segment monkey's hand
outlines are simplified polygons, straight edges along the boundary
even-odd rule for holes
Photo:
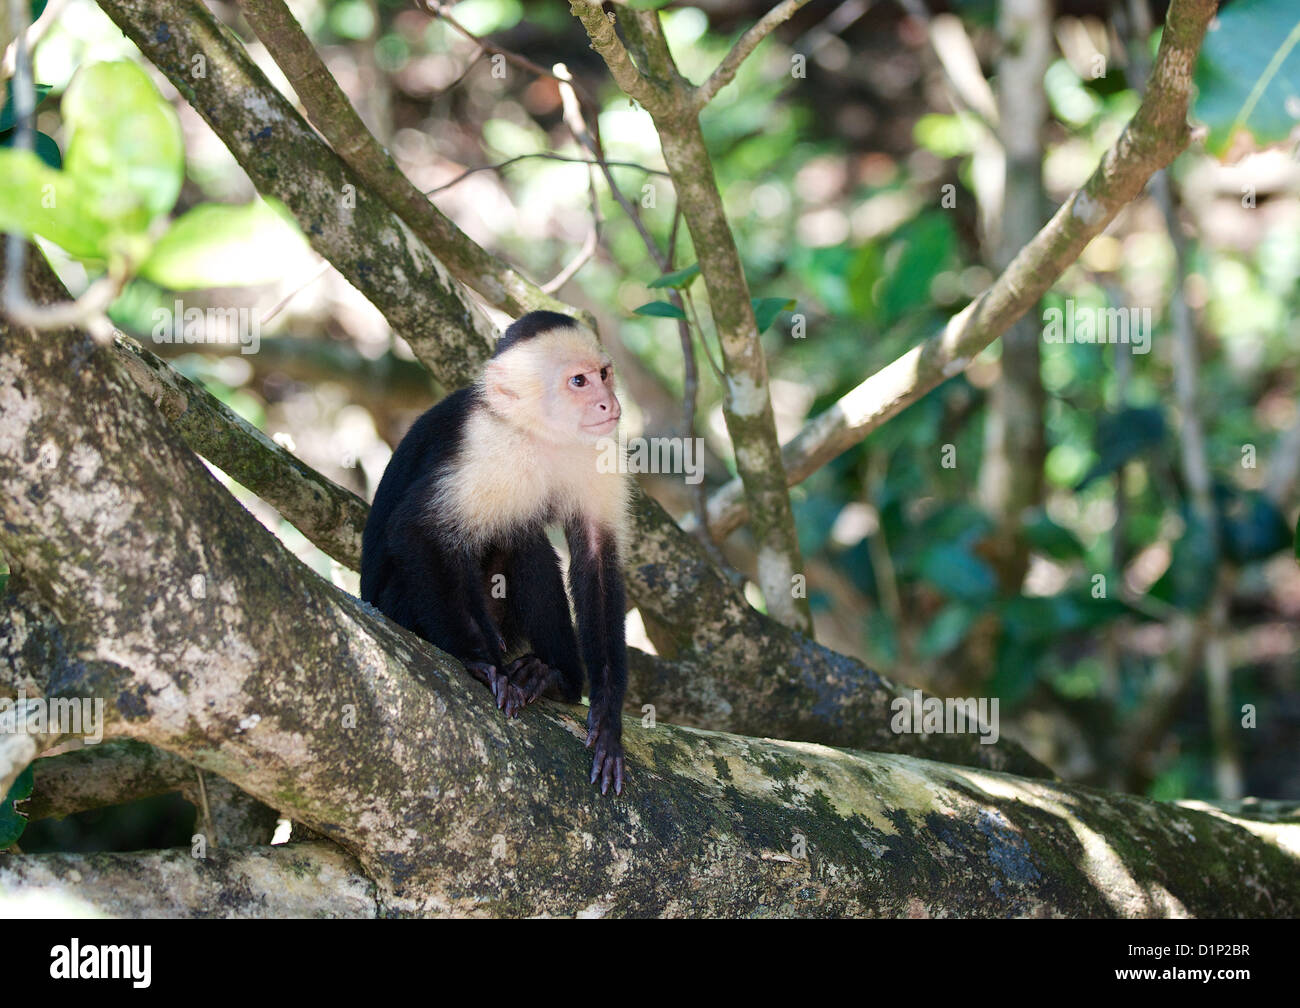
[[[505,671],[499,671],[496,665],[489,662],[476,660],[463,663],[473,677],[488,686],[496,700],[498,708],[504,711],[508,717],[516,717],[526,704],[523,692],[510,681],[509,668]]]
[[[600,782],[602,794],[606,794],[612,782],[616,796],[622,793],[624,781],[624,757],[621,741],[621,712],[603,710],[593,706],[589,712],[589,732],[585,747],[594,748],[593,765],[590,780],[592,784]]]
[[[504,673],[509,683],[509,688],[506,692],[510,702],[504,708],[508,716],[517,716],[524,706],[533,702],[544,695],[557,693],[562,683],[562,676],[558,670],[548,665],[535,655],[530,653],[519,657],[508,665]]]

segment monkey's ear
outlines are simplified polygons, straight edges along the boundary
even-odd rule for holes
[[[486,366],[484,374],[484,386],[489,400],[503,405],[519,400],[519,395],[512,387],[510,369],[502,365],[501,360],[490,360]]]

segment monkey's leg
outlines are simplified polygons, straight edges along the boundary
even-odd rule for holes
[[[582,666],[560,567],[559,558],[542,531],[538,530],[526,537],[511,555],[507,568],[506,612],[510,636],[526,639],[533,650],[514,661],[506,670],[512,682],[521,690],[529,704],[544,695],[575,703],[582,692]]]

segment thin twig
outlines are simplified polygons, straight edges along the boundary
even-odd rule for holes
[[[809,0],[784,0],[743,33],[739,39],[706,81],[694,90],[694,101],[697,111],[707,105],[721,89],[731,82],[743,62],[770,33],[796,13]]]
[[[426,196],[432,196],[456,185],[471,175],[486,171],[498,171],[528,159],[542,159],[569,163],[593,165],[595,161],[585,158],[561,155],[548,152],[533,152],[515,156],[498,163],[468,168],[448,182],[424,192]],[[639,170],[648,174],[670,177],[666,171],[651,168],[634,162],[622,161],[610,161],[604,163],[610,167],[620,167]]]
[[[262,317],[260,325],[265,325],[275,318],[287,305],[292,299],[327,273],[334,266],[328,260],[324,260],[317,272],[288,294]]]
[[[200,812],[204,827],[202,832],[209,838],[211,846],[215,847],[219,845],[215,823],[212,818],[203,771],[199,767],[194,767],[198,785],[197,789],[200,802]]]
[[[432,16],[444,21],[461,35],[474,43],[484,52],[494,55],[499,55],[507,61],[528,72],[541,77],[556,79],[554,74],[538,64],[519,54],[496,45],[487,41],[467,29],[454,18],[448,5],[432,0],[422,0],[421,6]],[[574,85],[586,101],[594,104],[595,99],[579,85]]]
[[[435,100],[448,94],[457,88],[465,79],[486,53],[486,51],[481,45],[476,47],[473,57],[468,62],[463,69],[452,82],[442,89],[434,96]]]
[[[570,73],[564,64],[556,64],[554,68],[555,78],[559,81],[565,121],[578,142],[589,152],[604,176],[612,196],[637,230],[647,250],[659,268],[664,271],[667,260],[646,228],[637,209],[623,194],[613,178],[599,144],[589,128],[582,113]],[[659,173],[667,177],[667,172]]]
[[[581,268],[593,257],[599,243],[599,224],[593,224],[579,252],[571,262],[565,267],[551,280],[542,285],[542,290],[548,293],[555,293],[574,277]]]

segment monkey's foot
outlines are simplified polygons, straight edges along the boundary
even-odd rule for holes
[[[561,684],[562,678],[558,670],[546,664],[535,655],[530,653],[517,658],[506,667],[504,674],[508,679],[514,698],[522,698],[516,707],[512,716],[516,716],[524,706],[533,702]]]
[[[606,794],[612,782],[616,796],[621,794],[624,782],[624,756],[621,744],[621,719],[617,713],[611,717],[599,715],[593,709],[589,715],[589,732],[586,744],[587,749],[594,747],[593,765],[590,782],[594,784],[600,781],[602,794]]]
[[[504,672],[500,671],[492,663],[481,661],[464,662],[465,667],[473,677],[488,686],[497,702],[498,708],[506,712],[508,717],[516,717],[526,703],[523,692],[511,683],[508,669]]]

